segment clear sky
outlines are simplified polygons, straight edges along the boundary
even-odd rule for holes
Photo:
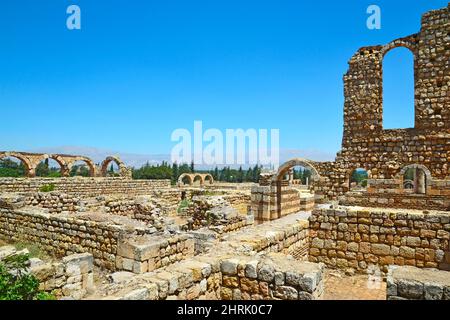
[[[169,153],[174,144],[170,140],[171,132],[178,128],[192,129],[194,120],[202,120],[205,128],[280,128],[281,147],[288,149],[315,149],[333,154],[340,149],[343,117],[343,75],[347,69],[347,62],[359,47],[384,43],[419,31],[421,15],[428,10],[446,7],[448,0],[411,1],[395,0],[347,0],[343,1],[257,0],[172,0],[168,1],[100,0],[5,0],[0,2],[0,150],[28,150],[40,147],[65,146],[89,146],[135,153]],[[405,125],[394,120],[387,127],[401,127],[413,122],[412,58],[401,50],[387,56],[385,89],[392,108],[389,114],[393,119],[408,120]],[[371,4],[380,5],[382,12],[382,30],[370,30],[366,27],[367,7]],[[82,30],[66,29],[66,9],[72,3],[81,7]]]

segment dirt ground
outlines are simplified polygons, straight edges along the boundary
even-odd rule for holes
[[[325,286],[323,300],[386,300],[386,283],[382,281],[380,282],[371,282],[368,275],[346,275],[344,272],[335,270],[326,270],[325,275]]]

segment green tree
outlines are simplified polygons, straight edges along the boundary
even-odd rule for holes
[[[179,175],[178,164],[175,162],[174,161],[172,168],[172,183],[176,183],[178,181]]]

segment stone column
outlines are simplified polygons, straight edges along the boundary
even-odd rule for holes
[[[293,185],[291,184],[293,184],[294,176],[294,169],[292,169],[294,168],[290,169],[288,175],[289,173],[289,184]]]
[[[426,194],[426,176],[424,171],[420,169],[416,169],[415,180],[415,193],[420,194]]]

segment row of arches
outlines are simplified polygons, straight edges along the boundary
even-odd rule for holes
[[[10,152],[0,152],[0,175],[5,176],[18,177],[22,176],[27,177],[61,177],[78,176],[93,177],[100,176],[104,177],[111,176],[123,176],[128,170],[124,163],[118,157],[112,156],[106,158],[101,164],[97,165],[89,158],[82,156],[72,156],[52,154],[38,154]]]
[[[180,176],[178,180],[178,185],[181,186],[187,186],[185,185],[194,186],[202,186],[206,184],[210,184],[210,185],[214,183],[214,180],[211,174],[197,174],[185,173],[181,175]]]
[[[272,179],[272,184],[279,184],[283,181],[288,181],[289,183],[294,185],[299,184],[305,185],[308,187],[313,187],[315,183],[321,179],[321,175],[313,162],[305,159],[297,158],[289,161],[282,165]],[[431,172],[426,166],[418,164],[411,164],[403,167],[394,178],[396,180],[401,181],[401,187],[406,193],[421,194],[426,194],[427,190],[427,186],[432,179]],[[347,179],[345,183],[349,191],[353,191],[366,190],[367,188],[369,179],[371,179],[371,171],[363,168],[356,168],[348,170]],[[303,179],[297,179],[295,167],[304,172],[308,172]]]

